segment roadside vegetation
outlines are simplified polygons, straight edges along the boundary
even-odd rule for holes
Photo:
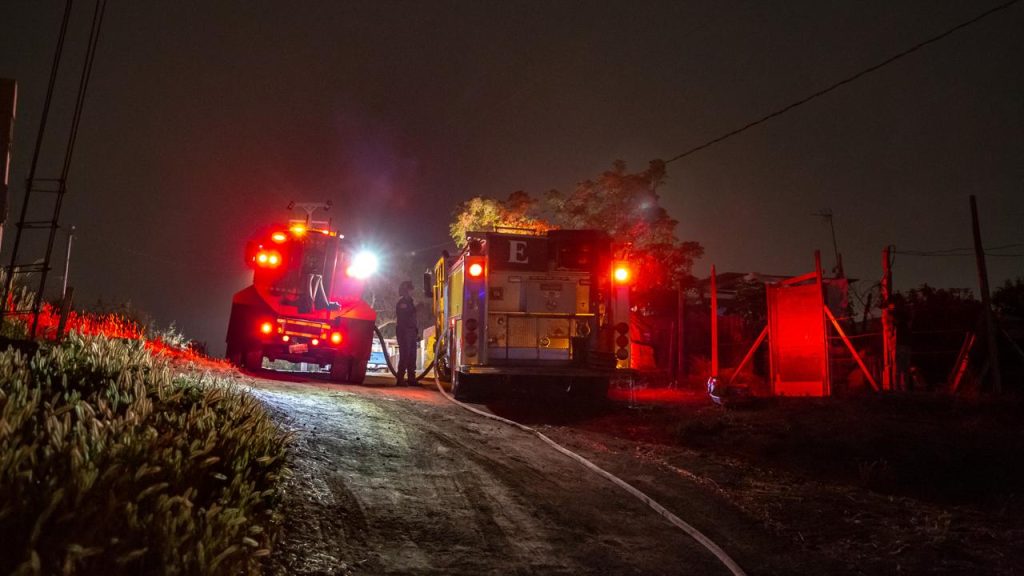
[[[232,574],[261,572],[261,558],[269,554],[276,532],[275,508],[288,438],[273,422],[258,401],[235,384],[213,375],[223,366],[190,350],[175,332],[147,337],[137,325],[114,316],[98,317],[88,315],[71,318],[69,335],[59,343],[42,340],[33,354],[7,348],[0,356],[0,574]],[[20,322],[4,321],[3,334],[8,337],[26,333]],[[52,317],[48,310],[41,325],[47,337]]]

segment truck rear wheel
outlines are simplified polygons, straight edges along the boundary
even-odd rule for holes
[[[237,367],[244,367],[243,360],[244,360],[243,356],[242,347],[236,342],[228,341],[225,356],[225,358],[232,364]]]
[[[263,351],[261,347],[254,347],[245,352],[244,357],[244,367],[250,370],[259,370],[262,368],[263,356]]]
[[[451,391],[452,395],[456,400],[463,401],[471,401],[475,396],[476,388],[471,376],[458,371],[453,371],[451,378]]]
[[[368,359],[363,359],[359,361],[352,359],[350,363],[351,367],[349,372],[348,381],[354,384],[361,384],[364,382],[367,369],[367,365]]]
[[[349,380],[353,362],[351,356],[343,356],[339,354],[334,359],[330,367],[330,379],[335,382],[348,382]]]

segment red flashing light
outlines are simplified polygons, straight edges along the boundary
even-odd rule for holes
[[[484,270],[483,265],[478,262],[475,262],[469,265],[468,270],[469,275],[473,278],[477,278],[481,276]]]
[[[263,322],[260,327],[260,331],[264,334],[270,334],[273,330],[273,324],[270,322]]]
[[[331,334],[331,338],[330,339],[333,344],[337,345],[341,343],[342,341],[342,334],[339,332],[335,332]]]
[[[613,278],[617,283],[622,284],[629,282],[631,278],[631,272],[628,266],[624,264],[617,264],[613,270]]]
[[[271,235],[271,239],[276,243],[284,243],[287,239],[287,235],[283,232],[276,232]]]
[[[277,268],[282,262],[282,256],[276,251],[259,250],[255,257],[255,261],[258,266],[265,268]]]

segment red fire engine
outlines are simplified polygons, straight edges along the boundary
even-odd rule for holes
[[[365,279],[375,270],[375,260],[368,253],[356,253],[342,235],[330,229],[329,222],[311,222],[311,213],[318,208],[328,209],[330,204],[292,204],[306,209],[308,218],[265,230],[246,243],[245,261],[254,271],[253,284],[234,295],[226,340],[228,359],[237,365],[252,369],[260,368],[264,358],[329,365],[332,380],[358,383],[363,382],[371,349],[376,312],[361,298]]]
[[[452,393],[458,398],[466,398],[517,379],[551,383],[604,396],[610,376],[630,368],[629,313],[629,286],[632,280],[628,264],[613,261],[609,235],[596,230],[553,230],[543,234],[484,232],[469,233],[467,246],[455,257],[443,258],[436,264],[430,288],[434,309],[438,375],[452,383]]]

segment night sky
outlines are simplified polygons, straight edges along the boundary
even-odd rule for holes
[[[595,176],[620,158],[639,171],[653,158],[667,159],[817,90],[974,16],[996,2],[870,1],[460,2],[244,2],[115,0],[109,4],[61,221],[78,227],[70,277],[78,306],[127,302],[222,352],[231,295],[250,281],[241,257],[245,239],[260,225],[288,218],[287,202],[333,200],[333,222],[349,237],[391,253],[440,250],[455,204],[473,195],[504,196],[519,189],[538,194]],[[830,229],[815,212],[831,209],[847,274],[870,286],[880,275],[880,252],[887,243],[912,252],[971,247],[968,195],[977,194],[985,243],[1008,255],[988,259],[994,286],[1024,271],[1024,18],[1023,2],[772,121],[669,165],[669,179],[661,194],[682,239],[701,241],[707,252],[696,268],[798,275],[813,268],[813,251],[820,247],[826,267],[833,265]],[[11,179],[13,205],[2,244],[6,266],[64,4],[55,0],[0,0],[0,76],[18,80],[20,96]],[[66,133],[93,3],[78,1],[40,177],[55,176]],[[921,284],[978,289],[973,257],[899,255],[893,268],[897,289]],[[25,256],[42,256],[30,243]],[[49,284],[59,290],[60,270]]]

